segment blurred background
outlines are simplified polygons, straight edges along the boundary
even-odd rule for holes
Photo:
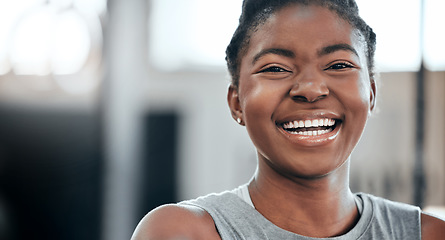
[[[149,211],[160,204],[178,201],[233,188],[248,181],[255,170],[256,154],[244,128],[235,123],[226,104],[226,92],[230,79],[225,67],[224,51],[236,27],[242,0],[14,0],[0,0],[0,239],[12,240],[25,239],[92,239],[114,240],[129,239],[138,221]],[[363,18],[374,28],[378,37],[377,62],[380,73],[377,111],[370,120],[363,137],[352,156],[351,188],[355,191],[367,192],[394,200],[418,205],[439,215],[445,203],[445,36],[445,2],[440,0],[358,0]]]

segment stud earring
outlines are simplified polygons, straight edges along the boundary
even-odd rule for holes
[[[237,118],[236,120],[238,124],[241,124],[242,122],[241,118]]]

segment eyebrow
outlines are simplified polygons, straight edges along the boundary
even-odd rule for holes
[[[252,64],[253,64],[259,60],[259,59],[265,55],[272,54],[283,56],[289,58],[295,58],[295,56],[296,56],[294,52],[290,50],[278,48],[271,48],[263,50],[262,51],[255,55],[255,56],[253,59]]]
[[[342,44],[337,44],[331,45],[324,47],[318,51],[317,55],[321,57],[338,51],[347,51],[351,52],[357,56],[359,56],[358,52],[350,45],[345,43],[340,43]],[[256,63],[260,58],[264,56],[269,54],[273,54],[286,57],[289,58],[294,58],[297,56],[296,55],[293,51],[285,49],[277,48],[271,48],[263,50],[254,56],[252,63],[252,64]]]
[[[359,56],[358,52],[350,45],[348,44],[343,43],[341,44],[336,44],[324,47],[318,52],[318,56],[323,56],[328,55],[337,51],[347,51],[351,52],[357,56]]]

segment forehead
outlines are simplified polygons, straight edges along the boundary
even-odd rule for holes
[[[347,21],[340,17],[334,12],[324,7],[313,5],[307,5],[292,4],[277,11],[268,18],[264,23],[257,27],[256,31],[251,35],[251,40],[247,52],[253,51],[273,46],[275,47],[296,48],[302,48],[306,50],[309,48],[318,49],[327,45],[338,44],[349,44],[358,50],[356,51],[364,52],[364,42],[360,34]]]

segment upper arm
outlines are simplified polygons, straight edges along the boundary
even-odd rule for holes
[[[445,233],[445,221],[427,214],[423,213],[422,212],[421,219],[421,223],[422,239],[425,240],[433,240],[444,239]]]
[[[207,212],[197,207],[188,206],[186,207],[171,204],[173,205],[166,205],[156,208],[145,216],[140,222],[136,228],[131,239],[134,240],[195,240],[204,239],[220,239],[219,234],[218,234],[212,218]]]

